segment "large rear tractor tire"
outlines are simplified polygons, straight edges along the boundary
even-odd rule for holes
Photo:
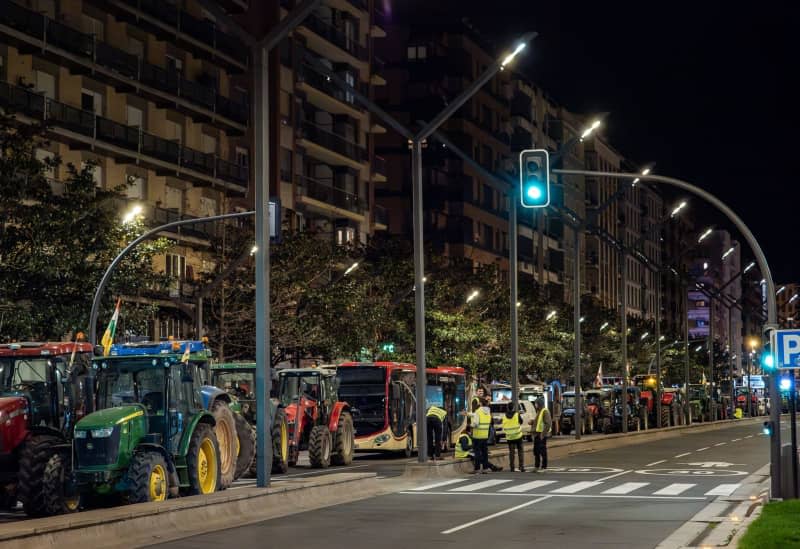
[[[19,477],[17,489],[17,496],[22,503],[25,512],[28,516],[39,517],[48,515],[43,489],[44,471],[46,466],[53,454],[53,446],[64,441],[60,437],[48,434],[34,435],[27,438],[21,451],[19,465]]]
[[[337,430],[335,434],[333,453],[331,459],[332,465],[349,465],[353,462],[354,448],[354,431],[352,418],[349,412],[342,411],[337,426]]]
[[[220,483],[219,454],[219,446],[212,427],[205,423],[198,423],[191,438],[186,458],[187,462],[190,487],[186,490],[186,495],[210,494],[217,491]]]
[[[274,474],[284,474],[288,472],[289,464],[289,432],[284,409],[279,407],[276,411],[271,430],[272,436],[272,454],[273,452],[271,471]]]
[[[612,431],[612,424],[610,418],[603,418],[602,422],[602,426],[601,430],[603,434],[610,434]]]
[[[139,503],[159,501],[165,501],[169,494],[169,483],[168,466],[162,454],[156,451],[138,452],[132,458],[128,471],[128,476],[130,487],[128,498],[129,503]]]
[[[43,494],[47,515],[57,515],[77,512],[82,506],[81,496],[76,487],[71,481],[70,474],[70,455],[66,452],[58,452],[53,455],[45,466],[43,480]]]
[[[236,431],[238,442],[238,452],[234,480],[239,478],[249,471],[255,460],[256,452],[256,446],[255,431],[243,416],[237,413],[234,417],[236,425]]]
[[[234,414],[229,407],[228,403],[223,400],[217,400],[213,405],[211,411],[216,421],[214,429],[219,449],[219,464],[220,478],[218,490],[224,490],[231,486],[234,479],[238,463],[239,444]]]
[[[332,449],[331,434],[328,428],[323,425],[316,425],[313,428],[309,437],[309,457],[310,463],[313,468],[326,468],[330,466]]]

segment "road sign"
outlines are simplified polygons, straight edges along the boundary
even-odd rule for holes
[[[710,461],[712,462],[699,462],[685,463],[687,465],[704,468],[710,468],[719,467],[724,468],[736,465],[743,465],[739,464],[724,462],[716,462]]]
[[[773,350],[775,357],[776,367],[780,369],[800,369],[800,330],[774,330],[774,343]]]

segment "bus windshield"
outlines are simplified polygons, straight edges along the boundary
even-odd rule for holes
[[[380,367],[372,366],[361,366],[357,367],[341,367],[337,369],[336,376],[339,383],[338,393],[340,400],[346,401],[350,406],[353,414],[354,425],[357,433],[367,433],[383,429],[386,423],[386,370]]]

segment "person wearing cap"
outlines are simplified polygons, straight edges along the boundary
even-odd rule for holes
[[[546,441],[551,429],[552,421],[551,415],[549,411],[545,406],[544,398],[538,397],[534,404],[537,413],[535,419],[528,423],[533,426],[534,446],[533,445],[534,460],[534,472],[544,472],[548,465]]]

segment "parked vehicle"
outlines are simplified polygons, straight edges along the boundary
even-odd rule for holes
[[[628,406],[628,416],[627,431],[639,431],[646,427],[646,417],[645,409],[639,405],[639,400],[640,394],[638,388],[629,386],[627,398],[623,398],[622,393],[622,387],[616,386],[613,389],[611,422],[608,430],[603,432],[621,432],[623,423],[623,406]]]
[[[672,425],[678,425],[682,423],[682,405],[681,396],[679,390],[673,388],[667,389],[663,385],[657,386],[655,375],[636,375],[633,379],[634,385],[640,389],[641,393],[640,397],[642,406],[646,407],[648,418],[648,427],[652,427],[657,425],[657,418],[658,408],[657,403],[660,399],[661,405],[661,426],[666,427]]]
[[[687,397],[689,402],[690,418],[690,422],[705,422],[710,421],[711,417],[710,405],[711,397],[707,384],[689,384]]]
[[[591,389],[584,392],[584,398],[588,412],[592,417],[594,429],[599,432],[608,432],[611,426],[612,400],[612,391],[609,389]]]
[[[23,504],[24,511],[30,516],[41,516],[78,510],[79,501],[76,497],[46,499],[43,489],[46,476],[51,483],[55,477],[62,476],[70,453],[63,448],[70,439],[75,421],[92,408],[92,391],[87,379],[93,348],[89,343],[51,343],[24,342],[0,345],[0,465],[0,509],[15,508],[18,498]]]
[[[577,428],[575,423],[576,407],[576,396],[575,391],[568,391],[563,393],[562,402],[562,412],[559,420],[562,434],[568,435]],[[595,430],[594,417],[586,403],[585,393],[582,404],[582,427],[581,434],[587,434],[591,433]]]
[[[536,418],[536,414],[534,406],[532,402],[525,400],[519,400],[519,404],[518,411],[523,421],[521,428],[524,440],[532,440],[532,435],[533,427],[529,423]],[[504,440],[505,436],[502,421],[506,414],[508,404],[510,401],[501,400],[490,404],[495,435],[497,441]]]

